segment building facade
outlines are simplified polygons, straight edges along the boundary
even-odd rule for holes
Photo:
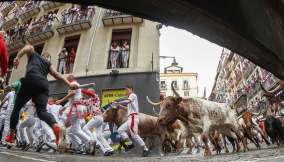
[[[215,79],[215,82],[211,93],[209,99],[218,102],[227,103],[235,107],[238,113],[239,113],[247,109],[258,112],[258,107],[259,101],[262,100],[263,93],[260,86],[260,81],[267,90],[271,88],[280,80],[269,72],[257,66],[248,60],[226,49],[223,49],[219,62]]]
[[[62,74],[67,75],[72,73],[82,84],[92,82],[96,83],[97,92],[101,95],[104,90],[118,90],[122,88],[127,84],[133,85],[135,90],[139,97],[140,101],[140,106],[145,107],[146,105],[145,96],[147,95],[158,100],[159,94],[159,30],[160,24],[137,17],[123,13],[94,6],[82,6],[55,2],[41,1],[36,2],[32,1],[14,1],[0,3],[1,17],[1,29],[6,32],[6,41],[8,45],[10,57],[9,62],[9,73],[6,78],[7,84],[19,79],[24,76],[25,72],[26,58],[22,59],[17,70],[12,69],[13,59],[21,48],[27,43],[34,45],[36,51],[40,54],[48,52],[52,64]],[[55,95],[66,91],[66,87],[49,76],[50,86],[50,94]],[[144,112],[152,112],[145,108]]]
[[[184,73],[182,67],[177,66],[177,64],[174,59],[174,61],[171,66],[165,68],[164,73],[161,73],[160,76],[160,93],[164,95],[165,96],[174,96],[171,86],[172,82],[175,89],[182,97],[197,97],[198,93],[198,87],[197,83],[198,75],[197,73]]]

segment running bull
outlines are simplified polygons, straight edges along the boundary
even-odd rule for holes
[[[144,138],[154,139],[157,137],[159,138],[161,143],[162,142],[172,140],[177,141],[176,144],[177,149],[179,149],[182,133],[180,132],[183,132],[182,128],[184,127],[181,122],[176,122],[170,126],[170,130],[166,130],[162,129],[157,125],[158,117],[153,116],[141,113],[139,113],[139,126],[138,124],[139,130],[139,135]],[[103,114],[103,118],[105,123],[106,122],[113,123],[118,127],[124,123],[127,119],[127,108],[121,105],[116,106],[118,107],[109,107]],[[172,139],[167,139],[170,138]]]
[[[209,134],[216,130],[226,136],[232,137],[236,141],[237,147],[237,152],[241,149],[238,141],[241,140],[245,144],[244,140],[243,135],[240,130],[234,110],[227,106],[227,104],[214,102],[198,98],[181,98],[179,94],[175,90],[172,83],[171,87],[176,97],[171,96],[167,97],[162,101],[155,104],[160,106],[160,111],[158,121],[159,125],[170,125],[178,119],[184,122],[192,133],[197,133],[202,135],[202,140],[205,145],[205,149],[204,156],[212,155],[208,145],[208,134]]]

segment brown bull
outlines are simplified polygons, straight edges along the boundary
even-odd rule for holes
[[[157,117],[141,113],[139,113],[139,126],[138,124],[139,135],[143,138],[152,138],[159,137],[161,142],[168,141],[168,142],[173,140],[175,145],[175,147],[178,151],[181,145],[181,130],[180,132],[181,127],[182,127],[180,122],[178,121],[171,125],[166,129],[162,129],[164,128],[158,126],[157,123],[158,119]],[[104,122],[108,122],[113,123],[118,127],[122,125],[123,123],[127,121],[127,108],[122,106],[118,106],[118,108],[110,108],[104,112],[103,116]]]
[[[253,120],[253,114],[250,112],[246,111],[239,117],[238,122],[242,129],[242,131],[244,134],[245,141],[247,142],[247,138],[248,139],[253,143],[254,143],[257,148],[260,149],[260,145],[259,143],[260,141],[258,137],[258,130],[259,132],[258,125]],[[249,150],[249,149],[246,142],[244,146],[245,148],[245,149]]]

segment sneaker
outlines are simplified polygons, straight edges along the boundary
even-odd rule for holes
[[[147,157],[149,154],[149,150],[143,150],[142,157]]]
[[[20,146],[21,150],[24,150],[26,148],[27,144],[27,142],[23,141],[24,142],[20,142]]]
[[[109,156],[113,155],[113,151],[108,151],[104,153],[104,156]]]
[[[31,146],[30,144],[27,144],[25,148],[24,147],[24,151],[28,151]]]
[[[42,141],[40,141],[40,142],[36,147],[36,152],[40,152],[42,149],[42,147],[46,144]]]
[[[127,152],[133,148],[134,148],[134,145],[132,144],[128,145],[126,145],[125,148],[126,153]]]
[[[15,132],[12,130],[11,129],[9,133],[5,138],[5,142],[9,145],[13,145],[14,144],[15,136]]]

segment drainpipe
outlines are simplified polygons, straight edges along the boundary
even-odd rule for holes
[[[87,60],[86,69],[85,68],[86,72],[86,77],[89,70],[90,59],[92,51],[93,43],[94,45],[94,40],[96,33],[96,31],[98,27],[99,23],[101,19],[100,19],[102,11],[102,8],[100,8],[97,20],[95,26],[93,34],[91,39],[91,43],[89,49]]]

